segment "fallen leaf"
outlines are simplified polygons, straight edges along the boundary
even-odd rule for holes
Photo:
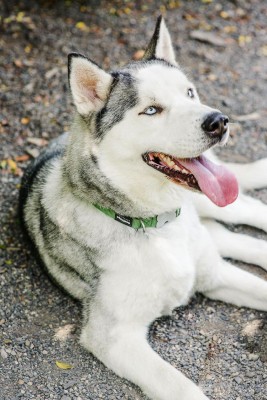
[[[132,10],[128,7],[125,7],[123,10],[126,15],[127,15],[131,14]]]
[[[38,157],[40,153],[38,149],[32,149],[28,147],[24,150],[31,156],[31,157],[36,158]]]
[[[251,322],[247,323],[245,327],[243,328],[242,333],[243,335],[250,336],[254,336],[261,327],[264,321],[257,319]]]
[[[46,79],[50,79],[56,75],[58,74],[59,70],[59,68],[57,67],[55,67],[45,73],[45,77]]]
[[[27,125],[30,121],[30,118],[26,117],[22,117],[24,118],[21,118],[21,122],[23,125]]]
[[[244,47],[244,46],[252,41],[252,37],[247,35],[240,35],[238,38],[238,42],[239,46]]]
[[[16,17],[17,22],[22,22],[24,18],[25,14],[25,12],[18,12],[17,16]]]
[[[190,38],[196,40],[206,43],[221,47],[225,47],[226,43],[225,42],[221,37],[217,36],[212,32],[208,32],[199,30],[194,30],[190,32]]]
[[[55,333],[54,338],[60,341],[66,341],[71,334],[74,330],[75,329],[75,325],[73,324],[67,324],[63,326],[58,328],[57,329]]]
[[[159,10],[160,8],[160,13],[165,14],[166,13],[166,9],[165,5],[160,5]]]
[[[90,29],[84,22],[80,21],[81,22],[77,22],[75,26],[78,29],[84,32],[89,32],[90,30]]]
[[[228,25],[223,28],[224,32],[229,33],[235,33],[237,31],[237,27],[233,25]]]
[[[15,59],[14,62],[15,66],[19,68],[22,68],[23,66],[23,64],[21,60],[17,59]]]
[[[7,165],[7,160],[2,160],[0,163],[0,168],[2,169],[6,169],[8,164]]]
[[[133,58],[133,59],[137,61],[138,60],[142,59],[143,55],[144,57],[145,51],[140,49],[141,50],[138,50],[134,53]]]
[[[229,16],[228,12],[224,11],[222,11],[221,10],[220,15],[223,19],[225,19],[229,18]]]
[[[42,138],[32,137],[31,138],[27,138],[27,142],[35,145],[40,147],[44,146],[48,144],[48,141]]]
[[[265,56],[267,56],[267,45],[265,45],[261,47],[261,53]]]
[[[56,363],[57,367],[64,370],[73,368],[74,367],[69,364],[64,362],[58,361],[54,362]]]
[[[15,157],[15,161],[20,162],[24,162],[29,160],[30,156],[26,154],[23,155],[19,156],[17,156]]]
[[[0,123],[2,126],[8,126],[9,125],[8,120],[4,118],[4,119],[1,120]]]
[[[25,53],[28,54],[30,53],[32,49],[32,45],[27,45],[24,49]]]
[[[235,120],[240,121],[257,120],[261,118],[261,114],[258,112],[254,112],[249,114],[243,115],[234,115],[233,113],[232,118]]]
[[[7,162],[8,167],[9,167],[12,172],[15,172],[17,168],[17,166],[16,162],[11,159],[8,159]]]
[[[181,5],[181,1],[177,0],[170,0],[168,4],[168,8],[171,9],[179,8]]]

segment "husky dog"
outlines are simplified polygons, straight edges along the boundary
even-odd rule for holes
[[[241,188],[248,189],[267,185],[266,160],[246,165],[219,166],[209,149],[226,142],[229,134],[228,118],[219,111],[201,103],[194,86],[177,65],[169,33],[163,20],[159,17],[153,36],[142,60],[133,62],[118,70],[108,73],[86,57],[75,53],[69,55],[69,84],[77,112],[70,136],[62,137],[42,154],[27,170],[22,183],[20,203],[25,227],[50,275],[67,291],[82,302],[84,319],[80,342],[110,369],[138,385],[149,398],[156,400],[207,400],[201,389],[153,351],[146,339],[149,326],[156,318],[170,313],[176,307],[186,304],[194,292],[199,291],[209,298],[267,311],[267,282],[226,262],[222,257],[231,257],[267,268],[267,243],[229,231],[213,219],[233,223],[251,224],[267,231],[266,206],[238,192],[237,180],[231,170],[236,174]]]

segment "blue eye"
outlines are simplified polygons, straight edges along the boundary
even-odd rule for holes
[[[152,106],[148,107],[144,112],[144,114],[148,115],[152,115],[156,114],[158,110],[157,109],[156,107]]]

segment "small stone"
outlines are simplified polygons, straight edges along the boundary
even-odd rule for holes
[[[252,354],[254,353],[248,355],[248,359],[251,361],[255,361],[259,359],[259,355],[257,354]]]
[[[20,379],[19,378],[18,383],[19,385],[23,385],[24,384],[24,380]]]
[[[1,357],[4,359],[8,358],[8,355],[4,348],[1,348],[0,353]]]
[[[239,384],[242,382],[242,379],[238,376],[234,378],[234,381]]]

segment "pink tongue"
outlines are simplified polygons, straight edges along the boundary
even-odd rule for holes
[[[226,168],[222,166],[215,164],[202,155],[197,158],[189,160],[180,160],[179,158],[179,163],[192,172],[196,179],[201,190],[212,202],[221,207],[223,207],[235,201],[238,195],[238,184],[236,179],[234,175]]]

